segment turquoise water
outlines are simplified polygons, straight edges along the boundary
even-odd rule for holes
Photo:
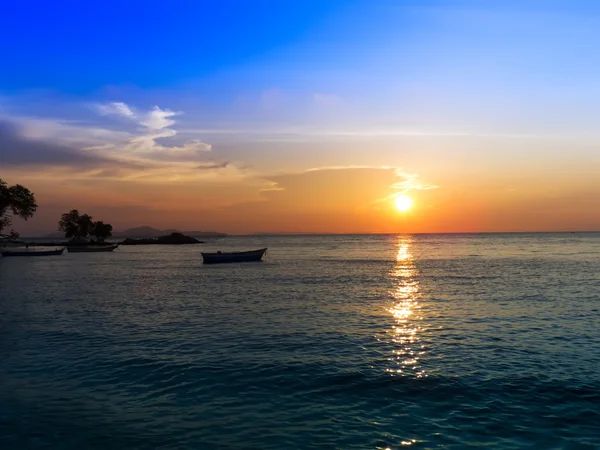
[[[198,246],[126,246],[111,254],[67,254],[46,258],[0,258],[0,448],[113,449],[195,448],[200,449],[380,449],[473,448],[600,449],[600,234],[525,234],[517,235],[238,237]],[[248,249],[269,246],[266,263],[202,267],[200,250]]]

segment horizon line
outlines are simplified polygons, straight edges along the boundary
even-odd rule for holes
[[[595,234],[600,233],[600,230],[583,230],[579,231],[567,230],[562,231],[475,231],[453,232],[397,232],[349,233],[321,232],[268,232],[244,233],[208,232],[213,233],[222,234],[226,237],[256,237],[279,236],[376,236],[421,235],[477,235],[508,234]],[[33,236],[19,236],[19,239],[50,239],[48,236]],[[63,239],[63,237],[57,237],[52,239]]]

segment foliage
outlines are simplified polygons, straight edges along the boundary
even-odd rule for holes
[[[64,213],[61,217],[59,224],[59,230],[65,233],[66,238],[81,238],[79,223],[81,217],[79,214],[78,210],[72,210],[68,213]]]
[[[96,237],[99,242],[101,242],[112,235],[112,225],[106,224],[102,221],[94,222],[91,216],[86,214],[80,215],[78,210],[71,210],[70,212],[62,215],[59,224],[59,231],[65,232],[65,238],[79,240],[86,239],[90,236]]]
[[[37,206],[34,195],[31,191],[20,184],[9,186],[4,180],[0,179],[0,235],[3,229],[10,227],[12,223],[12,216],[16,216],[26,220],[32,217],[36,210]],[[18,237],[18,233],[11,230],[10,237]]]
[[[106,224],[101,221],[93,222],[93,226],[90,234],[96,238],[98,242],[103,242],[107,238],[111,237],[113,228],[111,224]]]
[[[80,236],[83,238],[87,238],[91,233],[94,225],[94,223],[91,216],[85,214],[81,216],[80,217],[78,223]]]

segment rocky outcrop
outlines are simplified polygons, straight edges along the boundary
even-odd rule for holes
[[[195,244],[204,243],[191,236],[187,236],[181,233],[174,232],[168,235],[157,237],[159,238],[152,238],[136,239],[128,238],[121,242],[121,245],[174,245],[191,244]]]

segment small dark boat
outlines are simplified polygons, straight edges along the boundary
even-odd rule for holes
[[[201,253],[202,255],[204,264],[230,263],[241,262],[257,262],[261,261],[263,256],[266,252],[267,248],[262,249],[242,252],[231,252],[227,253],[223,252],[209,253]]]
[[[24,257],[47,256],[59,256],[64,252],[65,248],[57,249],[59,250],[39,251],[35,251],[24,250],[26,251],[18,250],[20,251],[14,250],[5,250],[0,252],[3,257],[12,257],[19,256]]]
[[[118,244],[113,245],[103,246],[67,246],[68,253],[72,253],[95,252],[111,252],[117,248]]]

